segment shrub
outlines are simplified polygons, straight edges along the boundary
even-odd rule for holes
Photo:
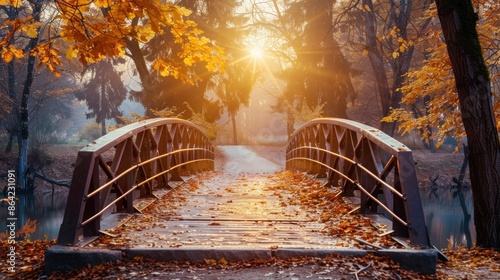
[[[101,137],[101,126],[94,122],[88,122],[90,123],[86,124],[80,132],[78,137],[80,142],[81,141],[86,141],[90,142],[93,141],[98,138]]]

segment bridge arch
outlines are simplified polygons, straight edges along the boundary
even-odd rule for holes
[[[61,245],[74,245],[87,238],[92,238],[99,235],[102,215],[110,208],[114,206],[116,211],[134,213],[133,201],[136,196],[144,197],[152,196],[152,190],[156,188],[170,188],[167,182],[181,180],[180,172],[192,172],[210,170],[214,170],[214,147],[199,127],[190,122],[181,119],[171,118],[157,118],[130,124],[113,131],[82,148],[78,153],[65,212],[59,233],[57,243]],[[112,192],[117,198],[111,197]]]
[[[378,129],[350,120],[334,118],[321,118],[310,121],[299,128],[290,138],[286,151],[286,166],[288,170],[297,169],[327,177],[327,185],[341,187],[343,196],[352,196],[355,190],[360,190],[360,214],[366,214],[376,213],[381,209],[392,218],[392,227],[395,236],[409,237],[412,244],[428,247],[430,243],[423,213],[415,167],[412,151],[403,144]]]

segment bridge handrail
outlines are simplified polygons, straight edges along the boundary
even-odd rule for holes
[[[359,189],[361,193],[360,213],[365,214],[376,213],[378,205],[387,212],[393,219],[394,236],[409,237],[412,244],[423,246],[430,246],[427,229],[425,223],[416,174],[415,166],[411,150],[403,144],[378,129],[354,121],[334,118],[321,118],[310,121],[299,128],[290,137],[286,152],[286,168],[303,170],[321,175],[327,175],[327,185],[342,187],[343,195],[350,196],[354,195],[354,189]],[[383,194],[384,203],[377,198],[377,194]],[[388,180],[390,175],[394,176],[391,184]]]
[[[101,218],[108,209],[114,206],[120,211],[131,213],[135,211],[133,204],[135,190],[140,190],[140,197],[152,196],[153,189],[164,187],[169,188],[168,181],[183,180],[180,176],[180,169],[189,172],[212,170],[214,166],[214,147],[199,127],[185,120],[174,118],[157,118],[133,123],[113,131],[87,145],[78,152],[77,160],[75,166],[66,209],[59,233],[57,243],[61,245],[73,245],[87,238],[93,238],[99,235]],[[117,197],[113,199],[109,194],[114,191]],[[112,159],[107,162],[105,158]]]

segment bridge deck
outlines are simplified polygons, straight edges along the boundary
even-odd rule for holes
[[[181,185],[175,190],[156,202],[142,214],[131,219],[120,229],[109,232],[119,234],[119,238],[110,238],[111,245],[124,245],[132,247],[185,247],[189,246],[220,247],[226,246],[256,248],[267,248],[272,246],[302,248],[336,247],[336,240],[328,237],[319,232],[324,226],[312,218],[297,206],[281,206],[279,199],[268,186],[274,183],[265,175],[251,175],[251,179],[243,176],[221,175],[212,174],[194,178]]]
[[[305,201],[307,193],[318,191],[321,182],[311,180],[307,176],[291,178],[289,173],[274,173],[280,170],[279,166],[266,159],[260,157],[243,147],[230,146],[220,148],[227,158],[221,172],[210,172],[190,177],[186,182],[180,183],[171,191],[157,193],[161,198],[156,200],[139,214],[134,215],[120,226],[106,230],[109,235],[103,236],[91,244],[91,246],[138,248],[261,248],[287,248],[330,249],[342,247],[365,248],[355,238],[367,240],[376,244],[393,248],[398,247],[397,243],[387,243],[388,238],[383,236],[388,230],[384,227],[377,229],[356,214],[331,213],[326,220],[324,215],[336,209],[350,210],[351,206],[346,201],[344,206],[320,205],[309,205],[315,201]],[[334,197],[339,190],[332,188],[322,191],[321,195]],[[333,203],[343,203],[344,199],[339,197]],[[264,170],[271,171],[263,174]]]

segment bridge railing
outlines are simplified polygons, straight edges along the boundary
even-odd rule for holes
[[[157,188],[170,188],[169,181],[181,181],[181,172],[192,172],[214,170],[214,147],[209,140],[197,126],[185,120],[169,118],[159,118],[134,123],[115,130],[89,144],[79,151],[77,157],[65,212],[59,233],[57,243],[61,245],[73,245],[87,238],[98,236],[101,228],[101,219],[105,213],[111,211],[133,213],[135,210],[133,204],[134,198],[154,196],[152,191]]]
[[[291,170],[296,169],[306,171],[312,174],[327,176],[327,185],[341,187],[344,196],[353,196],[355,190],[360,190],[360,214],[383,212],[391,218],[395,237],[409,237],[412,244],[426,247],[430,245],[427,229],[424,218],[412,151],[404,145],[381,131],[369,126],[349,120],[330,118],[323,118],[310,121],[297,130],[290,138],[286,151],[286,169]]]

